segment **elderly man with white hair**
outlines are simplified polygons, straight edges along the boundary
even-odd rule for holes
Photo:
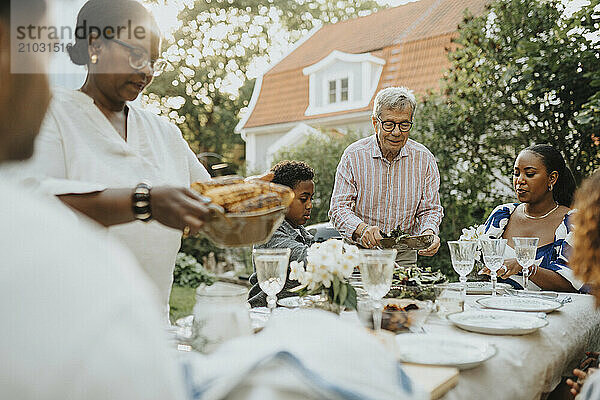
[[[398,227],[410,234],[434,234],[434,242],[426,249],[420,250],[419,254],[429,256],[436,254],[440,245],[438,234],[443,212],[439,197],[440,178],[435,158],[426,147],[409,138],[416,107],[416,99],[410,90],[404,87],[388,87],[377,93],[374,103],[372,119],[374,134],[353,143],[345,150],[338,166],[329,214],[331,221],[344,237],[351,239],[368,248],[379,246],[382,238],[381,232],[388,233]],[[402,262],[406,265],[416,264],[416,252],[403,253]]]

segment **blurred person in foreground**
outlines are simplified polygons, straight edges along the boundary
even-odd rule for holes
[[[576,228],[573,239],[573,254],[570,260],[571,267],[577,277],[590,285],[591,293],[595,296],[597,306],[600,295],[600,171],[596,171],[593,175],[584,181],[575,196],[574,207],[577,211],[573,217]],[[600,376],[594,368],[587,369],[575,369],[573,372],[576,378],[567,380],[571,393],[575,396],[581,391],[577,399],[588,400],[600,400]],[[598,364],[598,353],[588,353],[591,362],[595,359],[594,365]]]
[[[434,156],[426,147],[408,138],[414,122],[416,100],[411,91],[403,87],[389,87],[382,90],[375,96],[372,118],[374,134],[355,142],[346,148],[337,167],[329,214],[332,224],[345,238],[350,239],[367,248],[379,247],[382,237],[381,232],[388,234],[397,227],[409,234],[434,234],[434,241],[428,248],[419,251],[420,255],[432,256],[437,253],[440,245],[438,234],[443,212],[439,197],[440,176]],[[408,250],[399,261],[406,265],[416,264],[417,252]]]
[[[498,271],[499,278],[519,289],[523,289],[522,269],[516,260],[513,237],[535,237],[539,238],[535,265],[530,269],[529,290],[549,290],[567,292],[577,291],[583,288],[583,283],[576,279],[569,265],[569,258],[572,248],[573,225],[571,221],[574,211],[570,209],[576,187],[573,176],[560,152],[549,144],[537,144],[529,147],[521,151],[515,161],[513,171],[513,186],[519,202],[499,205],[492,211],[485,224],[485,233],[492,238],[507,238],[507,247],[505,253],[504,269]],[[489,273],[486,267],[482,272]]]
[[[0,392],[3,399],[169,400],[198,399],[354,399],[358,398],[387,399],[397,396],[407,399],[425,399],[402,370],[398,362],[365,329],[349,326],[326,313],[293,313],[284,318],[273,318],[261,334],[226,343],[210,356],[182,352],[178,361],[165,336],[155,286],[125,248],[83,223],[77,223],[59,202],[24,189],[0,176],[0,313],[3,325],[0,331]],[[0,4],[0,164],[29,158],[49,100],[48,78],[43,74],[11,74],[10,3],[2,0]],[[14,0],[19,7],[12,15],[20,13],[33,25],[46,26],[44,18],[46,3],[42,0]],[[38,63],[38,70],[44,71],[48,61],[43,53],[27,54],[27,63]]]
[[[313,237],[304,227],[310,217],[312,209],[312,201],[314,194],[314,170],[304,162],[298,161],[283,161],[270,168],[273,175],[272,182],[290,187],[294,192],[295,196],[282,223],[274,233],[270,240],[263,244],[254,246],[254,248],[287,248],[291,249],[289,261],[306,261],[307,250],[314,241]],[[266,306],[266,294],[261,290],[257,278],[255,271],[250,278],[250,282],[253,286],[249,293],[249,302],[252,307]],[[285,285],[281,292],[277,294],[278,299],[298,295],[288,290],[299,285],[299,281],[286,279]],[[290,270],[288,266],[288,279]]]
[[[59,202],[43,196],[36,196],[3,177],[0,182],[0,314],[3,318],[0,332],[0,396],[4,399],[182,399],[184,386],[163,334],[155,288],[138,266],[129,252],[74,220]],[[26,159],[32,154],[34,142],[50,99],[47,77],[43,74],[12,74],[10,58],[10,1],[2,0],[0,4],[0,164]],[[44,0],[13,0],[13,14],[35,26],[46,26]],[[26,54],[28,63],[37,63],[37,71],[44,71],[49,61],[43,53]]]
[[[179,129],[166,119],[131,103],[165,67],[165,61],[160,59],[161,39],[156,21],[143,5],[133,0],[88,0],[79,11],[76,25],[85,29],[85,35],[79,35],[68,51],[73,63],[87,67],[86,81],[79,90],[56,89],[36,143],[34,156],[28,173],[30,182],[39,183],[42,190],[56,196],[65,204],[105,226],[108,235],[122,242],[129,248],[158,287],[161,304],[167,307],[172,284],[175,261],[183,231],[194,234],[207,219],[207,208],[202,198],[189,189],[191,182],[211,179],[209,175],[185,141]],[[101,35],[90,27],[100,28]]]

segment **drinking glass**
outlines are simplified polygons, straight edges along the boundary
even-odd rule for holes
[[[497,292],[496,288],[497,284],[497,271],[503,266],[504,256],[507,240],[505,239],[481,239],[479,240],[481,247],[485,266],[491,271],[492,292],[492,296],[496,296]]]
[[[534,237],[513,237],[513,240],[515,247],[516,258],[518,263],[522,268],[523,277],[524,283],[524,291],[527,291],[529,274],[529,268],[534,264],[536,257],[538,243],[539,239]]]
[[[374,330],[378,333],[381,329],[382,307],[382,299],[390,290],[393,275],[397,250],[395,249],[360,249],[360,272],[362,279],[364,288],[367,292],[373,301],[373,320]]]
[[[461,284],[463,299],[466,295],[466,291],[467,275],[473,270],[476,255],[477,245],[477,241],[449,241],[448,244],[450,252],[453,268],[459,275],[459,279]]]
[[[275,307],[277,299],[276,295],[282,290],[286,281],[288,264],[290,255],[290,248],[286,249],[253,249],[253,259],[259,285],[263,292],[267,293],[267,305],[271,314]]]

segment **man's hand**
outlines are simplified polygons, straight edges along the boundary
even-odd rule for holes
[[[434,233],[432,229],[428,229],[423,232],[423,234],[433,234],[434,238],[432,243],[428,248],[421,250],[419,250],[418,254],[421,255],[428,256],[432,256],[436,254],[440,246],[440,240],[439,236]]]
[[[380,245],[380,241],[382,238],[379,227],[377,226],[367,226],[363,233],[361,238],[359,238],[359,242],[363,247],[368,248],[373,248]]]

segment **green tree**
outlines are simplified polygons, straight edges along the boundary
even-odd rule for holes
[[[223,154],[227,161],[239,166],[243,166],[244,152],[243,140],[233,131],[239,119],[240,110],[247,106],[254,86],[254,79],[248,79],[249,70],[258,58],[270,64],[279,54],[273,52],[275,47],[281,49],[296,41],[319,23],[333,23],[377,10],[380,6],[373,0],[283,0],[279,1],[239,0],[197,0],[189,7],[185,7],[179,14],[180,28],[175,32],[171,41],[164,46],[164,55],[174,67],[159,77],[149,89],[145,99],[159,108],[161,113],[172,119],[179,127],[195,152],[212,152]]]
[[[563,3],[556,0],[543,1],[533,0],[506,0],[493,3],[486,15],[476,18],[467,16],[459,30],[458,49],[451,54],[452,66],[446,78],[445,94],[456,126],[450,143],[467,153],[473,172],[482,172],[491,177],[500,172],[505,176],[511,169],[514,157],[520,149],[534,143],[550,143],[563,153],[578,182],[599,166],[598,147],[593,140],[591,126],[577,119],[584,106],[599,89],[593,85],[600,73],[600,42],[593,42],[586,37],[590,32],[598,30],[598,14],[593,18],[593,10],[600,0],[594,0],[573,16],[566,15]]]
[[[441,227],[441,241],[458,239],[463,227],[482,223],[494,205],[513,198],[510,183],[513,161],[520,150],[534,143],[549,143],[562,151],[578,182],[600,166],[598,135],[600,42],[591,40],[591,33],[598,30],[599,15],[592,10],[600,3],[595,0],[573,15],[567,14],[561,1],[504,0],[492,3],[486,14],[479,17],[466,15],[459,29],[456,50],[450,53],[451,66],[444,78],[441,94],[430,94],[420,107],[413,135],[436,155],[441,174],[440,196],[446,214]],[[433,264],[447,271],[450,264],[447,248],[443,245],[439,255],[430,260]]]

